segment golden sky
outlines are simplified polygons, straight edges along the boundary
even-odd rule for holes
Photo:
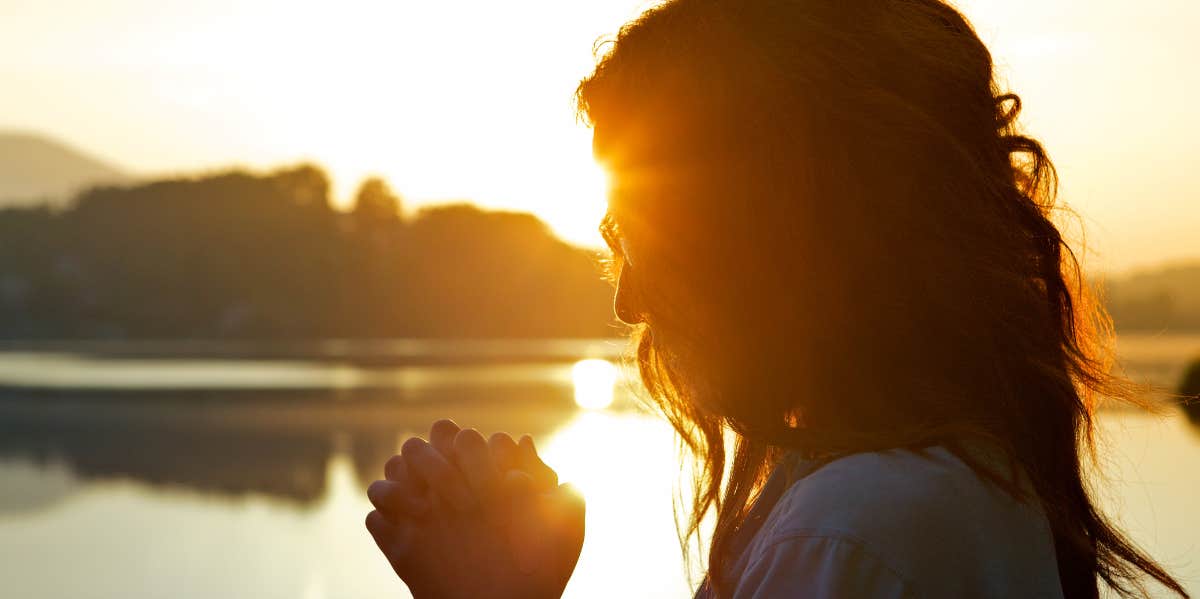
[[[593,64],[592,44],[648,4],[637,0],[462,1],[458,0],[341,0],[337,2],[258,0],[0,0],[0,127],[45,132],[137,173],[156,174],[239,165],[266,167],[308,158],[329,167],[342,202],[366,174],[384,174],[411,206],[452,199],[536,212],[570,240],[596,243],[595,224],[603,210],[603,177],[590,159],[590,132],[575,121],[570,97],[575,85]],[[1045,141],[1063,176],[1063,198],[1084,217],[1092,267],[1119,269],[1200,255],[1200,111],[1195,106],[1200,90],[1200,3],[1195,0],[1092,1],[1056,0],[964,0],[960,4],[993,50],[1005,79],[1025,98],[1027,128]]]

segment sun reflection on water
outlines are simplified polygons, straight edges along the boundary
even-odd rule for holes
[[[609,407],[613,403],[615,386],[618,378],[618,370],[611,362],[601,359],[586,359],[575,363],[572,369],[572,378],[575,402],[582,408],[590,410],[601,410]]]
[[[653,597],[687,597],[692,587],[682,567],[672,505],[674,492],[682,470],[672,430],[665,421],[635,410],[582,412],[550,436],[541,448],[542,456],[559,474],[562,481],[576,486],[587,501],[586,536],[581,558],[564,596],[574,598],[607,597],[619,595]]]

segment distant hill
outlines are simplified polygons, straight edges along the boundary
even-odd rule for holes
[[[1107,305],[1117,327],[1124,330],[1200,330],[1200,260],[1196,260],[1136,271],[1125,275],[1107,278],[1104,283],[1107,297]]]
[[[61,205],[83,188],[96,184],[126,182],[130,176],[115,167],[55,140],[37,134],[21,132],[0,132],[0,207],[48,202]]]

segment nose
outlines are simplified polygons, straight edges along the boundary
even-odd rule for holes
[[[618,277],[614,301],[614,313],[620,321],[628,325],[635,325],[644,322],[643,309],[637,293],[632,284],[632,279],[628,271],[628,267],[623,267]]]

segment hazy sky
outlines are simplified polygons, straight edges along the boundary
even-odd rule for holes
[[[184,172],[238,164],[262,168],[308,158],[329,167],[343,202],[365,174],[383,173],[411,205],[458,198],[538,213],[569,239],[589,241],[603,207],[602,176],[590,159],[590,133],[573,119],[571,91],[593,63],[592,44],[647,4],[632,0],[461,1],[345,0],[318,3],[293,0],[0,0],[0,127],[45,132],[137,173]],[[991,47],[1009,85],[1026,100],[1025,125],[1046,143],[1063,176],[1062,198],[1084,217],[1091,266],[1117,269],[1200,255],[1200,40],[1200,3],[1196,0],[1089,1],[1053,0],[972,0],[959,2]]]

